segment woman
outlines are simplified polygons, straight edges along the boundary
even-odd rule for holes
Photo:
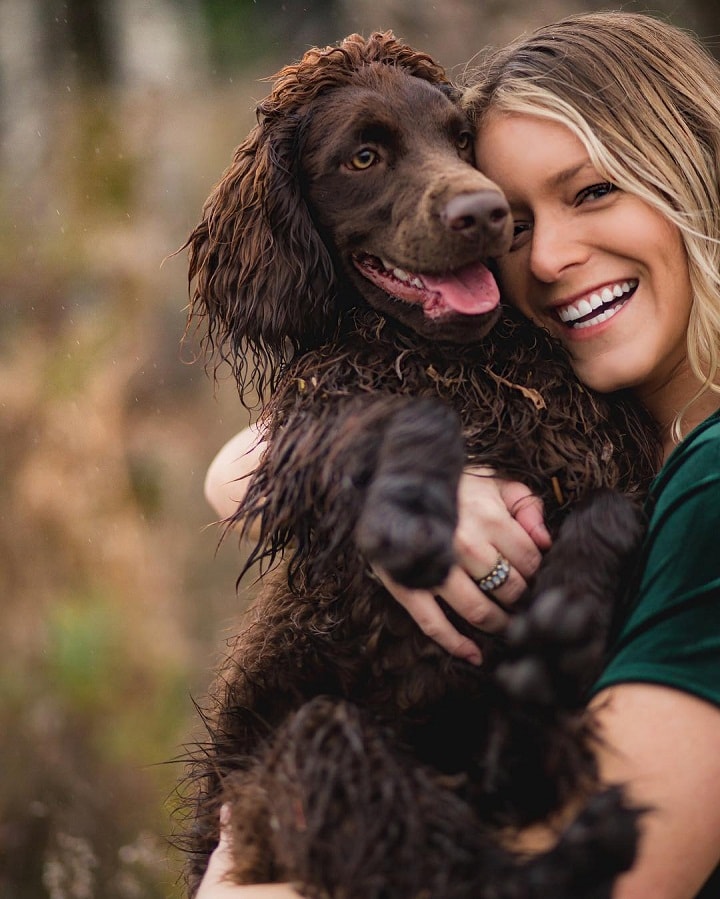
[[[678,30],[646,16],[600,13],[563,20],[490,56],[467,102],[477,121],[477,165],[506,192],[515,220],[515,243],[498,265],[505,297],[565,343],[581,381],[602,392],[631,387],[664,429],[665,461],[649,500],[650,522],[636,602],[627,614],[591,701],[605,739],[597,751],[604,780],[627,783],[636,801],[653,809],[644,819],[640,859],[615,888],[618,899],[687,899],[720,895],[720,617],[720,556],[715,552],[720,513],[720,70],[695,42]],[[505,604],[518,595],[549,541],[536,505],[526,505],[527,491],[517,485],[466,476],[461,487],[461,518],[456,541],[461,568],[481,578],[499,551],[511,561],[514,575],[495,595]],[[474,647],[449,625],[431,594],[389,586],[419,624],[453,654],[474,659]],[[224,848],[221,843],[199,898],[294,895],[288,886],[234,887],[219,885]],[[452,576],[439,592],[470,621],[491,598],[479,595],[473,608],[455,594]]]

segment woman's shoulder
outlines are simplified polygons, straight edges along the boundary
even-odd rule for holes
[[[660,543],[663,554],[671,551],[669,544],[679,541],[672,551],[673,557],[684,545],[683,554],[687,553],[687,542],[691,537],[696,545],[705,545],[709,528],[716,539],[716,529],[720,527],[720,409],[699,424],[672,453],[655,480],[648,505],[649,519],[647,548],[651,549],[654,543]]]
[[[720,409],[718,409],[694,427],[681,443],[677,446],[668,459],[668,463],[673,463],[677,458],[692,457],[699,451],[716,451],[720,445]]]
[[[594,691],[622,682],[649,682],[692,693],[720,707],[720,556],[716,553],[717,536],[720,531],[720,413],[715,413],[696,427],[671,455],[653,486],[646,537],[638,561],[638,577],[629,607],[620,608],[607,666]]]
[[[702,479],[707,477],[720,480],[720,410],[717,410],[695,427],[670,455],[657,477],[651,492],[656,500],[668,489],[681,490],[698,483],[698,478]]]

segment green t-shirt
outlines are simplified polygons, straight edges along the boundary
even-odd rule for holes
[[[631,607],[610,650],[609,660],[593,692],[621,682],[650,682],[674,687],[694,694],[720,706],[720,412],[716,412],[699,425],[672,453],[652,485],[648,506],[649,522],[639,564],[639,584]]]
[[[621,683],[634,682],[653,683],[680,689],[720,706],[720,412],[716,412],[699,425],[672,453],[653,483],[647,507],[649,518],[647,534],[640,555],[637,585],[632,603],[621,621],[617,636],[611,643],[607,664],[593,692]],[[697,899],[720,899],[720,867],[699,895]]]

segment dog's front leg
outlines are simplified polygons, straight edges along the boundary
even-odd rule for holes
[[[516,699],[548,705],[557,703],[564,708],[579,708],[585,703],[588,689],[600,672],[614,607],[631,587],[635,556],[644,531],[643,515],[636,502],[615,491],[599,489],[577,506],[566,519],[536,579],[529,607],[514,619],[508,631],[508,641],[512,658],[498,670],[499,679]]]
[[[368,489],[356,530],[357,544],[367,561],[382,567],[398,582],[412,588],[434,588],[444,581],[454,560],[453,537],[457,521],[457,489],[465,458],[460,422],[456,414],[439,401],[419,399],[409,402],[390,419],[383,434],[375,472]]]

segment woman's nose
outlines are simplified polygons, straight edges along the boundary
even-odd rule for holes
[[[543,283],[552,283],[558,280],[570,267],[581,264],[586,261],[589,255],[589,247],[582,241],[576,225],[572,228],[557,222],[540,222],[536,221],[533,228],[530,258],[530,268],[534,277]]]

